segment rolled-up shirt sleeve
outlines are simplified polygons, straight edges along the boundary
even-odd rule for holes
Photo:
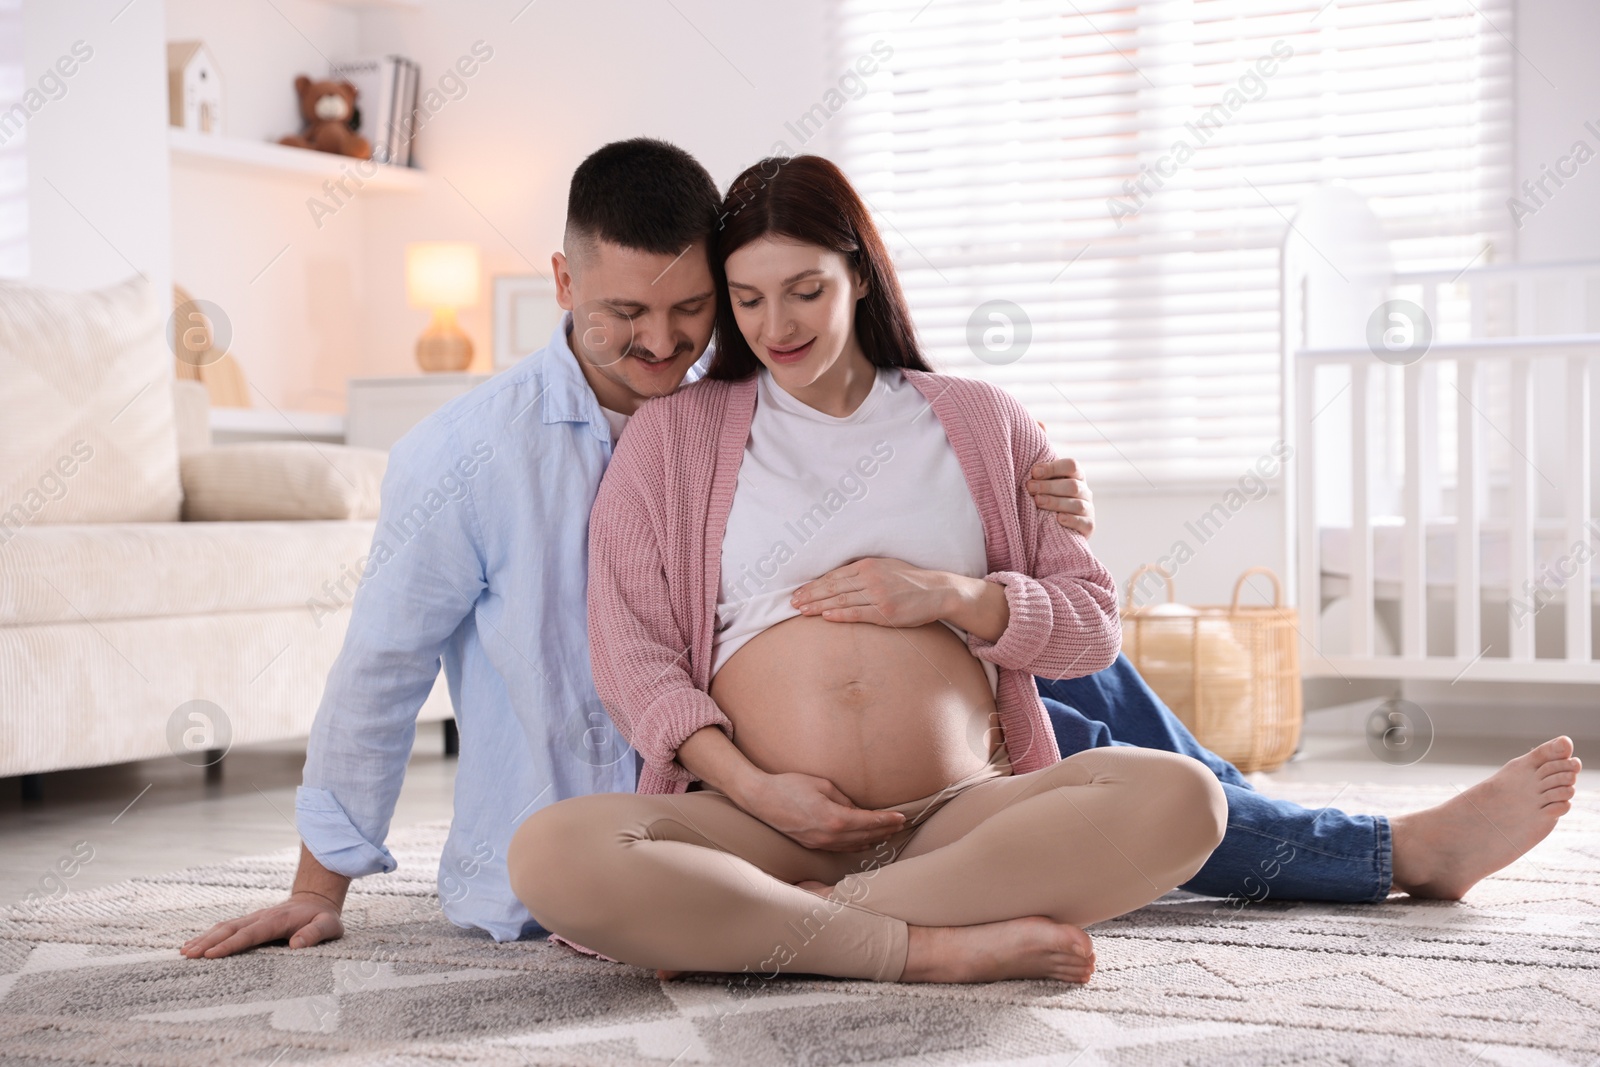
[[[387,848],[364,835],[341,806],[333,790],[302,785],[296,794],[296,824],[303,840],[324,868],[352,878],[395,870],[397,863]]]
[[[436,681],[446,643],[473,609],[486,584],[483,543],[473,498],[473,484],[483,465],[494,461],[493,447],[481,441],[467,444],[450,424],[428,419],[394,446],[383,483],[380,516],[369,555],[356,568],[362,576],[344,643],[332,669],[313,726],[302,783],[296,798],[297,827],[305,844],[323,866],[349,878],[393,870],[397,863],[384,844],[415,736],[417,714]]]

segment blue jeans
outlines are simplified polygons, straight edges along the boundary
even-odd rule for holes
[[[1035,679],[1063,757],[1094,747],[1122,744],[1185,754],[1205,764],[1221,782],[1229,803],[1228,827],[1223,841],[1194,878],[1180,888],[1200,894],[1232,898],[1237,901],[1282,900],[1369,902],[1385,900],[1392,883],[1391,829],[1385,817],[1347,814],[1332,808],[1308,809],[1292,802],[1267,798],[1253,789],[1234,766],[1204,748],[1147,685],[1124,655],[1109,668],[1086,677],[1056,681]]]

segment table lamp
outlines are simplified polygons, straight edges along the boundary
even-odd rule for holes
[[[433,310],[433,318],[417,342],[416,357],[421,368],[428,372],[463,371],[471,364],[473,351],[470,339],[457,323],[456,309],[474,305],[478,302],[480,274],[478,250],[475,245],[463,242],[425,242],[406,245],[406,282],[409,306]]]

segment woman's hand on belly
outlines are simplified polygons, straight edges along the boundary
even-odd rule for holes
[[[902,813],[858,808],[831,782],[824,778],[800,773],[762,774],[745,787],[740,797],[732,798],[744,810],[808,848],[827,851],[854,852],[870,848],[903,829],[906,817]]]
[[[869,849],[903,829],[905,817],[901,812],[861,809],[828,779],[801,773],[769,773],[754,765],[718,727],[704,727],[688,737],[679,748],[678,761],[695,775],[733,800],[738,807],[810,849],[851,852]]]
[[[815,615],[834,622],[862,622],[897,628],[917,627],[936,621],[948,622],[987,641],[998,641],[1010,619],[1004,588],[992,582],[948,572],[922,569],[897,559],[871,557],[853,561],[798,587],[790,601],[803,615]]]

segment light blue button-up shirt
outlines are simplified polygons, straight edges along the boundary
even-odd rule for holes
[[[566,340],[567,316],[546,347],[427,417],[393,447],[382,489],[381,513],[343,646],[329,677],[312,731],[297,807],[298,832],[322,866],[351,878],[396,868],[384,843],[412,746],[418,713],[443,665],[461,736],[452,825],[444,848],[438,882],[443,911],[458,926],[482,928],[498,940],[511,940],[540,929],[510,889],[504,857],[513,831],[530,813],[558,800],[591,792],[633,792],[637,770],[634,754],[615,731],[594,689],[589,658],[586,603],[588,517],[612,450],[609,425]]]

